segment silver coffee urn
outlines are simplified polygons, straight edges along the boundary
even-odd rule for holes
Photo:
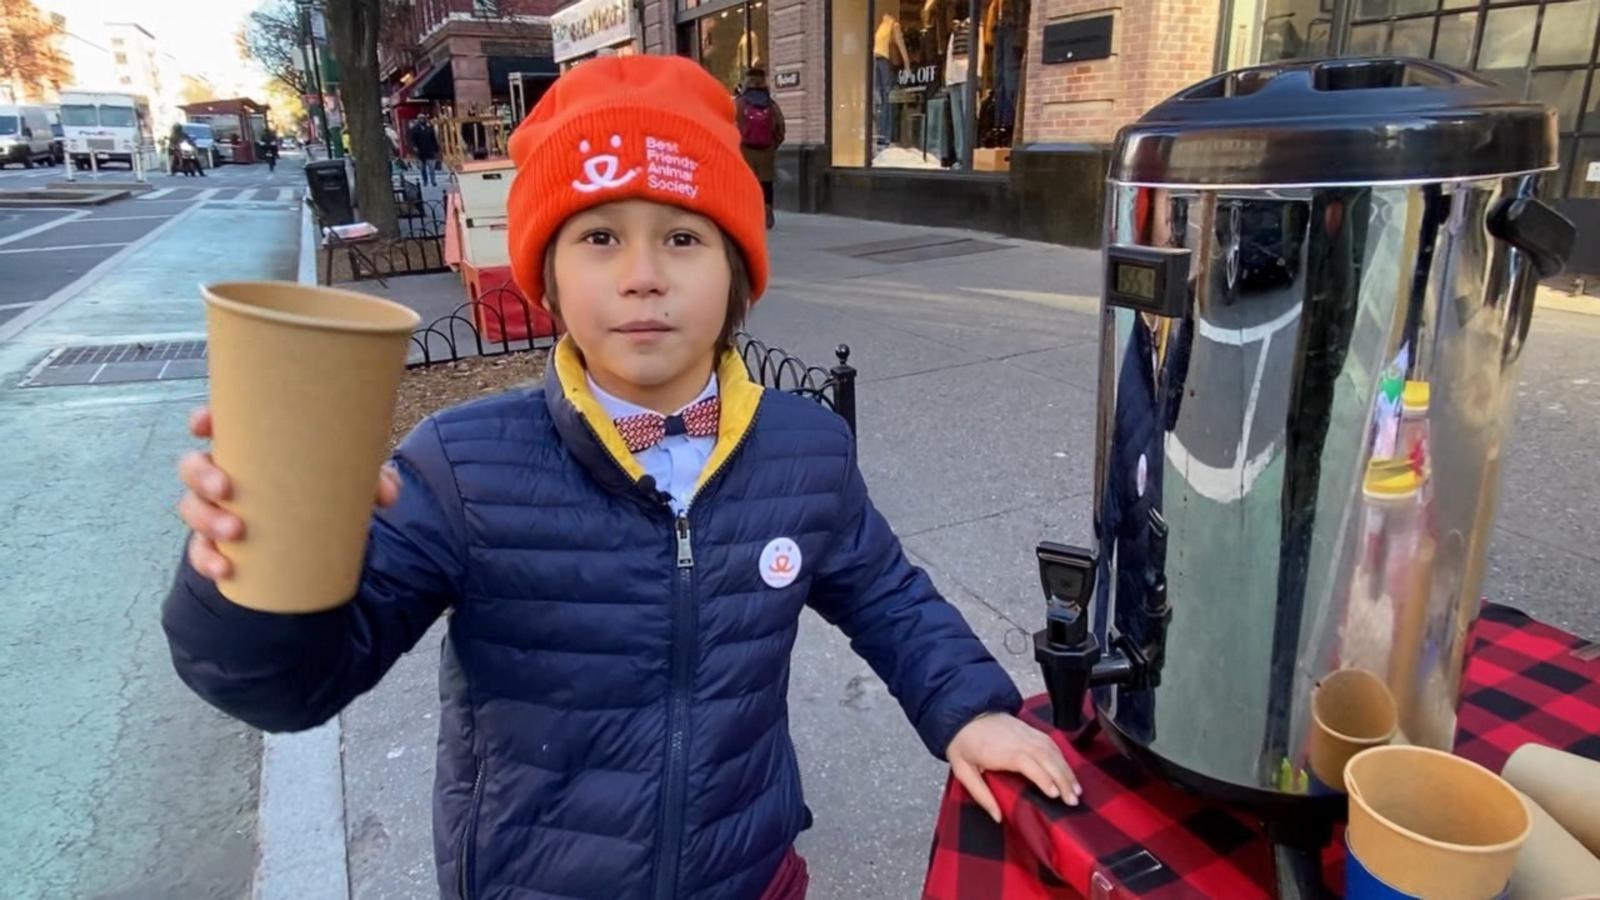
[[[1119,133],[1108,177],[1092,550],[1045,543],[1037,550],[1050,618],[1035,640],[1058,727],[1082,728],[1090,695],[1098,724],[1121,750],[1170,780],[1258,815],[1277,845],[1281,894],[1314,894],[1314,855],[1345,811],[1341,785],[1321,785],[1310,768],[1311,700],[1320,681],[1341,668],[1361,668],[1381,678],[1393,699],[1401,740],[1450,750],[1468,632],[1477,611],[1512,405],[1538,281],[1561,270],[1574,242],[1573,227],[1538,198],[1541,176],[1557,166],[1557,113],[1543,104],[1520,101],[1469,72],[1411,59],[1341,59],[1262,66],[1219,75],[1177,94]]]

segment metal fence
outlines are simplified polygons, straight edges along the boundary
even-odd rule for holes
[[[419,187],[415,192],[396,187],[396,200],[398,234],[392,238],[379,235],[354,239],[342,239],[322,231],[322,244],[326,259],[326,278],[330,284],[334,279],[333,265],[336,255],[342,251],[348,263],[350,281],[376,280],[384,284],[389,277],[450,271],[444,259],[445,212],[442,203],[422,199]],[[322,210],[308,197],[321,229],[326,224]]]
[[[752,378],[764,386],[808,397],[830,408],[845,420],[852,434],[856,434],[856,369],[849,364],[850,348],[842,343],[834,351],[837,363],[831,368],[808,364],[784,350],[770,346],[744,332],[735,334],[735,346]]]
[[[559,336],[548,320],[532,309],[516,290],[506,287],[487,291],[476,300],[463,303],[448,315],[440,317],[412,334],[412,369],[450,363],[474,357],[491,357],[553,347]],[[842,343],[835,350],[836,364],[830,368],[808,364],[784,350],[766,344],[741,331],[735,335],[735,347],[752,379],[764,386],[808,397],[830,408],[845,420],[853,436],[856,432],[856,369],[849,364],[850,348]]]

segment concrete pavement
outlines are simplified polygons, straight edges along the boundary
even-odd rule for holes
[[[1043,612],[1032,548],[1043,538],[1088,544],[1094,398],[1098,373],[1098,253],[950,232],[937,236],[998,242],[999,250],[952,258],[890,265],[847,255],[866,244],[931,233],[905,226],[820,217],[783,216],[772,238],[775,282],[750,321],[751,332],[814,363],[831,364],[835,345],[848,342],[857,369],[861,460],[872,493],[912,554],[963,613],[1027,694],[1042,690],[1027,638]],[[816,827],[801,838],[818,898],[914,897],[921,885],[944,768],[927,755],[882,685],[836,631],[808,613],[796,651],[790,700],[793,729]],[[1589,362],[1600,319],[1545,309],[1537,318],[1524,371],[1519,421],[1486,592],[1566,628],[1600,635],[1600,615],[1591,602],[1600,556],[1581,539],[1600,507],[1590,454],[1600,443],[1600,381]],[[436,676],[440,630],[434,631],[372,692],[343,714],[350,877],[355,898],[418,898],[434,896],[429,811],[436,724]],[[434,288],[452,297],[459,287],[442,281]]]
[[[300,216],[291,207],[199,202],[193,196],[177,207],[128,200],[95,213],[165,210],[132,244],[111,249],[64,285],[49,252],[0,255],[0,279],[9,302],[19,284],[45,284],[25,296],[48,304],[44,315],[0,324],[0,417],[9,438],[0,454],[0,507],[7,515],[0,537],[5,603],[0,605],[0,691],[8,700],[0,733],[0,795],[7,803],[0,825],[0,897],[236,898],[247,894],[256,860],[255,814],[260,735],[206,707],[175,679],[158,616],[183,534],[171,508],[178,495],[173,462],[192,442],[185,433],[186,413],[206,396],[204,380],[19,389],[19,380],[52,349],[64,346],[203,336],[203,314],[196,284],[223,278],[293,278]],[[62,237],[69,228],[103,227],[83,218],[34,235],[41,239]]]

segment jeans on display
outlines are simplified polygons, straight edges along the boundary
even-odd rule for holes
[[[958,165],[965,166],[969,164],[968,155],[968,136],[971,125],[969,121],[968,84],[964,82],[947,86],[953,130],[955,155]]]
[[[888,59],[876,55],[874,59],[873,100],[874,105],[875,133],[874,138],[879,148],[886,147],[890,142],[890,133],[892,121],[892,110],[890,102],[890,94],[895,76],[894,68]]]
[[[1017,29],[1009,23],[996,28],[994,40],[994,51],[996,59],[995,123],[997,127],[1011,128],[1015,120],[1015,108],[1020,78],[1020,60]]]

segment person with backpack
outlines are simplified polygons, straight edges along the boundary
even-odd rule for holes
[[[764,69],[752,68],[747,71],[743,89],[738,95],[736,103],[736,117],[739,128],[742,154],[760,182],[765,204],[766,226],[769,230],[774,224],[773,200],[777,150],[785,140],[785,123],[782,110],[768,89]]]

